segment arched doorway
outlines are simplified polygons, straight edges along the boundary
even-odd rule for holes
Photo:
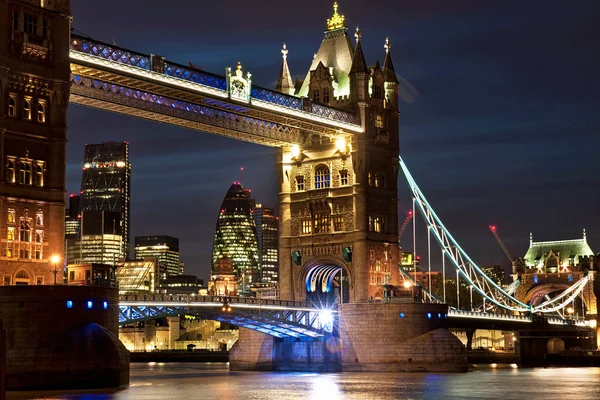
[[[350,303],[350,278],[347,268],[340,263],[335,261],[315,260],[306,264],[303,269],[305,273],[303,282],[306,292],[306,300],[322,308],[330,308],[339,303]]]
[[[20,269],[15,275],[14,280],[15,285],[29,285],[33,282],[32,281],[30,274],[24,269]]]

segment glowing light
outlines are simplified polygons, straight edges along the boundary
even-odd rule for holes
[[[108,309],[108,302],[106,301],[103,302],[103,307],[104,309]]]
[[[572,314],[574,313],[574,309],[572,307],[568,307],[566,311],[568,312],[566,313]]]
[[[592,328],[596,328],[597,326],[597,320],[595,319],[593,319],[589,321],[589,326]]]
[[[300,155],[300,149],[298,145],[293,145],[291,149],[291,151],[292,157],[297,159]]]
[[[60,256],[55,254],[50,257],[50,260],[52,264],[58,264],[60,260]]]
[[[73,308],[73,301],[69,300],[66,303],[66,307],[69,309]]]
[[[431,313],[427,313],[427,318],[430,319],[431,319],[431,315],[432,317]]]
[[[407,289],[411,287],[412,285],[412,284],[409,280],[405,280],[403,284],[403,286]]]
[[[405,316],[405,315],[402,311],[400,314],[400,318],[404,318]]]
[[[88,301],[87,304],[87,308],[90,309],[93,307],[93,303],[92,301]]]
[[[321,310],[319,313],[319,321],[321,328],[328,332],[332,332],[333,330],[333,313],[329,310]]]
[[[496,368],[497,366],[497,364],[496,363],[492,363],[490,366],[493,368]]]
[[[519,367],[518,366],[518,365],[514,363],[510,364],[510,367],[514,369]]]
[[[337,150],[338,150],[342,153],[346,153],[347,151],[347,144],[345,138],[341,137],[335,140],[337,141],[335,142]]]

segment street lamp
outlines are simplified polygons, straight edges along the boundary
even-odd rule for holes
[[[50,257],[50,260],[53,265],[54,265],[54,269],[53,271],[51,270],[50,272],[53,272],[54,276],[54,285],[56,285],[56,281],[57,279],[56,277],[58,272],[57,267],[58,264],[60,260],[60,256],[55,254]]]

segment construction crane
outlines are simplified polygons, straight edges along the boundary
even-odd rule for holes
[[[408,225],[413,216],[413,215],[412,211],[408,211],[408,214],[399,232],[398,237],[398,242],[400,242],[400,240]]]
[[[501,247],[511,263],[515,260],[513,258],[512,256],[501,239],[497,232],[497,229],[495,225],[489,225],[489,228],[492,233]]]

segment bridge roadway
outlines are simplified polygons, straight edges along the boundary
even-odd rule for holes
[[[337,320],[337,309],[326,310],[320,309],[308,302],[231,296],[165,295],[121,295],[119,303],[119,324],[124,325],[140,321],[187,314],[215,320],[261,332],[288,341],[310,341],[323,339],[327,333],[332,331]],[[447,326],[453,328],[474,329],[488,329],[518,331],[538,326],[536,319],[528,316],[457,310],[449,309],[447,317]],[[590,321],[580,320],[566,320],[558,318],[544,318],[543,320],[554,329],[590,329]]]

